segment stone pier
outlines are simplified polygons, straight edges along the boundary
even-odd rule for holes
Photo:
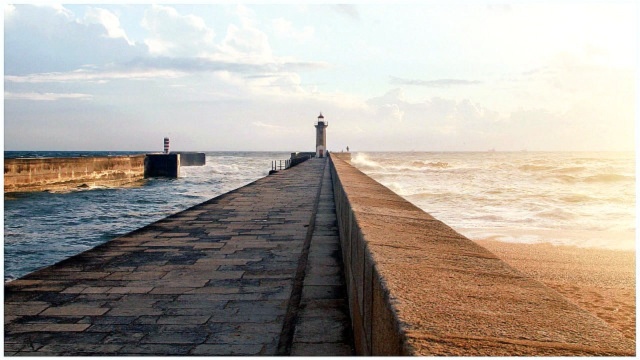
[[[635,342],[551,289],[512,268],[492,254],[351,166],[347,161],[350,154],[331,154],[329,158],[314,158],[193,207],[5,285],[5,355],[72,355],[76,356],[167,355],[302,355],[533,356],[635,356]]]
[[[346,297],[342,281],[336,222],[327,159],[312,159],[296,167],[262,179],[49,267],[33,273],[5,285],[5,355],[111,355],[288,355],[293,354],[344,355],[353,353]]]

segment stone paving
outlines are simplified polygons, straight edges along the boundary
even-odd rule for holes
[[[313,159],[288,170],[279,172],[114,240],[52,266],[33,273],[5,285],[5,355],[111,355],[334,355],[352,354],[351,338],[344,291],[340,282],[341,271],[332,195],[325,159]]]
[[[333,189],[329,169],[327,165],[323,179],[318,208],[316,214],[314,230],[312,235],[303,286],[301,304],[299,308],[299,315],[296,324],[291,355],[300,356],[324,355],[331,356],[355,356],[344,276]]]

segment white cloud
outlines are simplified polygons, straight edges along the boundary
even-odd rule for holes
[[[267,123],[260,121],[255,121],[251,123],[252,125],[258,128],[262,131],[267,131],[271,133],[276,134],[282,135],[290,133],[294,130],[292,129],[284,126]]]
[[[302,30],[298,30],[294,28],[291,22],[282,18],[279,18],[272,21],[272,25],[276,34],[281,37],[290,38],[300,43],[304,43],[313,38],[315,31],[313,27],[309,26],[305,26]]]
[[[404,112],[400,110],[400,107],[396,104],[386,104],[378,109],[378,116],[392,121],[399,122],[403,121]]]
[[[4,94],[5,100],[19,100],[42,101],[53,101],[66,99],[85,100],[89,100],[93,98],[93,96],[88,94],[72,93],[37,93],[33,92],[25,93],[21,93],[5,92]]]
[[[157,55],[180,56],[178,57],[191,56],[206,56],[215,50],[214,41],[215,34],[212,29],[208,27],[202,18],[194,15],[181,15],[172,7],[157,5],[153,5],[146,11],[141,25],[150,32],[150,37],[144,40],[152,54]]]
[[[15,13],[16,8],[15,7],[14,5],[9,4],[5,4],[4,9],[4,18],[5,22],[12,18],[12,17]]]
[[[410,85],[432,87],[448,87],[452,86],[473,85],[481,84],[483,82],[477,80],[455,79],[438,79],[434,80],[412,79],[406,79],[394,77],[391,77],[390,81],[392,84],[405,85]]]
[[[111,38],[122,38],[126,40],[130,45],[133,45],[133,41],[129,40],[124,30],[121,26],[119,18],[111,12],[105,9],[98,8],[92,7],[85,14],[84,23],[92,23],[99,24],[105,27],[107,32],[107,36]]]
[[[177,78],[187,75],[183,72],[167,69],[143,69],[139,70],[135,69],[125,70],[99,71],[87,70],[82,69],[69,72],[38,73],[25,75],[5,75],[5,81],[12,83],[57,83],[80,82],[102,82],[121,79],[132,80],[156,79],[161,78]]]
[[[15,5],[11,21],[5,24],[5,64],[5,74],[21,74],[68,71],[90,64],[102,64],[123,61],[146,54],[148,50],[143,46],[130,44],[122,37],[113,38],[108,36],[107,29],[102,25],[87,23],[82,23],[78,21],[72,12],[62,6],[51,7],[47,6]]]
[[[220,58],[231,61],[235,61],[245,63],[267,63],[273,61],[273,56],[271,48],[269,44],[267,35],[255,28],[249,27],[241,28],[232,24],[227,29],[227,33],[220,47],[221,53]]]
[[[358,10],[354,4],[336,4],[332,6],[335,11],[350,17],[353,19],[358,20],[360,19],[360,15],[358,11]]]
[[[307,143],[313,145],[313,121],[321,110],[330,122],[329,142],[354,149],[405,150],[484,150],[494,147],[499,150],[595,148],[632,147],[636,68],[623,67],[628,59],[611,66],[616,57],[637,52],[637,45],[629,44],[625,37],[604,44],[602,39],[620,34],[621,29],[600,35],[590,31],[591,42],[579,37],[586,21],[566,31],[559,27],[564,11],[552,16],[551,35],[539,26],[542,10],[525,24],[518,21],[529,14],[518,6],[493,14],[462,12],[454,27],[447,16],[425,19],[425,14],[404,10],[383,19],[375,30],[367,25],[401,8],[392,6],[376,13],[374,8],[336,8],[359,22],[325,10],[326,21],[309,12],[295,19],[290,11],[234,6],[229,14],[223,11],[198,11],[197,7],[144,6],[117,19],[128,7],[90,10],[80,19],[64,7],[40,7],[17,5],[5,9],[5,67],[6,131],[13,144],[44,144],[46,137],[27,137],[26,120],[54,119],[61,132],[84,121],[87,130],[99,133],[112,129],[152,128],[160,133],[169,129],[188,139],[199,139],[192,146],[204,149],[304,149]],[[419,31],[424,31],[424,46],[404,47],[402,51],[392,51],[395,39],[408,38]],[[284,131],[294,134],[274,143],[272,133]],[[95,115],[109,113],[109,127],[95,120]],[[140,43],[132,44],[128,38],[144,38],[150,49]],[[364,45],[382,50],[374,56],[364,50]],[[544,43],[557,32],[561,41]],[[341,29],[327,22],[336,19],[343,22]],[[307,73],[320,68],[328,70],[318,74]],[[626,51],[612,51],[623,43]],[[145,30],[137,28],[143,20]]]

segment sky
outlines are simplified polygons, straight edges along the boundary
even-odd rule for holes
[[[637,116],[639,6],[636,1],[433,1],[396,4],[377,2],[342,5],[324,3],[276,4],[120,4],[56,5],[49,3],[5,5],[4,12],[4,150],[65,150],[162,151],[164,136],[170,137],[172,150],[195,151],[313,151],[315,147],[315,120],[321,111],[328,123],[327,146],[330,151],[343,151],[348,145],[352,151],[542,151],[634,151]]]

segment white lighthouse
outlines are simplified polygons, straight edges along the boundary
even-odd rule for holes
[[[316,131],[316,157],[321,158],[326,155],[326,129],[328,126],[328,122],[325,122],[324,117],[321,112],[315,125]]]

